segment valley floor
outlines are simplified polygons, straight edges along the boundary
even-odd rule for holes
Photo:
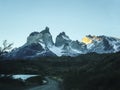
[[[37,86],[26,90],[60,90],[59,86],[59,82],[50,78],[47,77],[46,80],[49,82],[46,84],[41,86]]]

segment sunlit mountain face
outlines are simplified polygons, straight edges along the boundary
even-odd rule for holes
[[[87,35],[89,36],[84,36],[86,37],[82,38],[82,42],[86,44],[90,44],[94,41],[93,40],[101,41],[102,39],[102,38],[95,36]]]
[[[112,37],[102,35],[100,36],[91,35],[87,35],[80,41],[76,40],[76,41],[70,39],[68,35],[65,34],[65,32],[63,32],[58,35],[57,34],[56,40],[57,41],[53,42],[52,36],[50,32],[48,27],[45,28],[45,29],[40,32],[32,32],[27,38],[27,39],[26,43],[22,46],[16,49],[14,49],[9,53],[6,56],[7,60],[8,58],[12,59],[21,58],[29,59],[41,57],[52,56],[70,56],[74,57],[80,55],[80,54],[84,54],[92,52],[101,53],[99,54],[106,53],[114,53],[120,51],[120,39],[119,39]]]
[[[83,43],[88,44],[92,43],[92,40],[90,38],[86,37],[85,36],[82,40]]]

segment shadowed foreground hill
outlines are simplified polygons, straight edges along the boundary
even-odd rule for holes
[[[38,58],[34,60],[1,60],[0,63],[0,73],[12,74],[16,74],[20,73],[39,74],[46,76],[55,76],[59,77],[63,79],[63,85],[60,86],[63,86],[64,90],[119,90],[120,88],[119,84],[120,82],[120,52],[116,53],[106,54],[99,54],[93,53],[85,54],[75,57],[46,57]]]
[[[104,57],[99,57],[102,60],[93,63],[89,63],[85,65],[78,70],[73,70],[69,71],[65,77],[64,78],[63,85],[65,89],[66,90],[120,90],[120,84],[119,86],[120,82],[120,53],[115,53],[117,54],[113,54],[103,55],[106,57],[102,58]],[[96,60],[97,58],[97,57],[95,58]]]

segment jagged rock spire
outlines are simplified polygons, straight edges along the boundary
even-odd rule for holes
[[[49,27],[46,26],[44,30],[39,33],[45,34],[46,33],[51,33],[49,31]]]
[[[50,46],[54,45],[51,33],[49,31],[49,27],[46,27],[43,31],[39,32],[32,32],[27,39],[27,44],[38,43],[44,44],[46,48],[47,47],[52,47]]]
[[[56,39],[55,45],[57,46],[61,46],[65,44],[66,43],[67,43],[71,42],[70,38],[64,33],[66,32],[63,32],[59,34],[56,38]]]

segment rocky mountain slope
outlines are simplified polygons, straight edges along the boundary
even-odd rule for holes
[[[71,40],[65,33],[65,32],[60,33],[56,38],[55,44],[53,41],[52,36],[50,32],[48,27],[46,27],[43,31],[39,32],[32,32],[27,38],[27,42],[22,46],[18,48],[12,50],[7,56],[7,57],[14,58],[33,58],[37,57],[54,56],[76,56],[80,54],[84,54],[92,52],[101,53],[112,53],[120,51],[120,39],[112,37],[104,36],[94,36],[88,35],[83,38],[81,42],[77,40],[75,41]]]

